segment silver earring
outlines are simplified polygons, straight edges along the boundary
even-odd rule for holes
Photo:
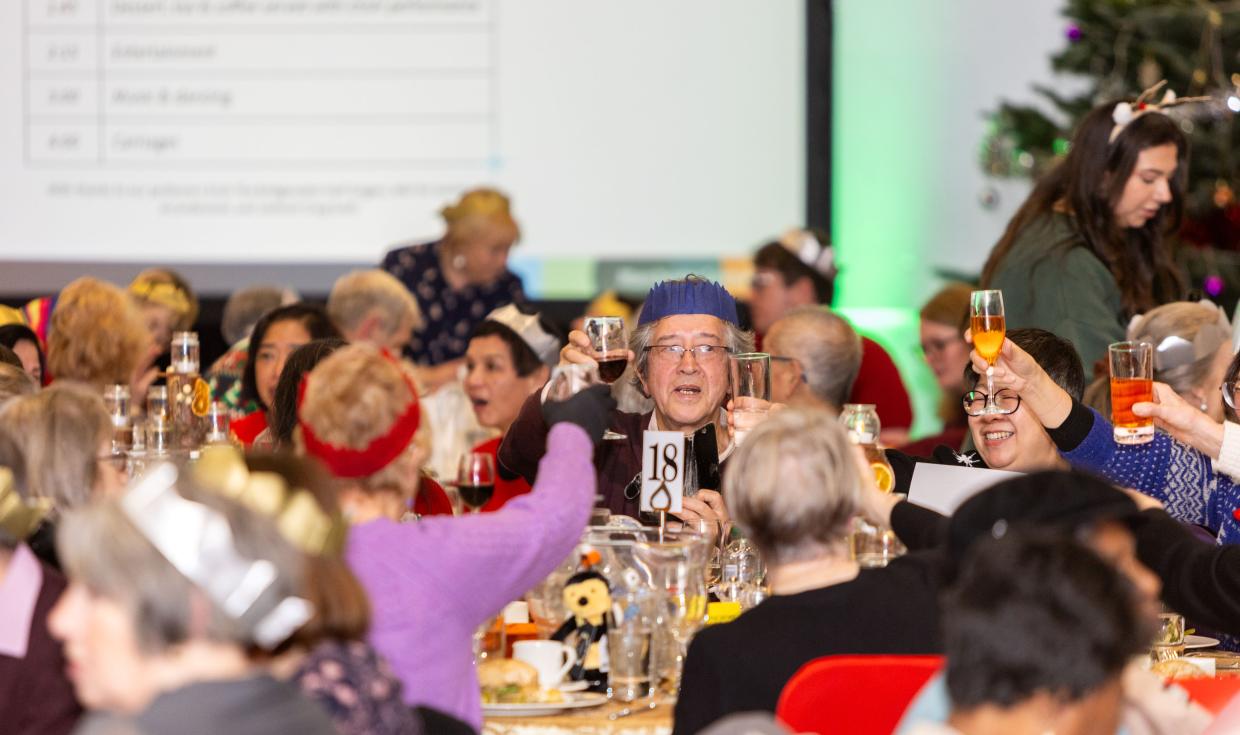
[[[454,269],[458,270],[462,270],[466,264],[466,260],[465,256],[461,254],[458,254],[453,257],[451,263]]]
[[[1205,413],[1208,409],[1208,404],[1204,401],[1203,401],[1200,406],[1200,410]]]

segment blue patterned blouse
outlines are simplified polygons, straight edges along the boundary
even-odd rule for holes
[[[406,353],[411,360],[421,365],[436,365],[464,356],[472,331],[493,310],[511,303],[524,304],[526,300],[520,277],[507,270],[494,282],[481,286],[467,286],[460,290],[453,290],[443,276],[440,260],[441,242],[435,242],[396,249],[386,254],[381,267],[403,282],[417,300],[425,323],[423,329],[415,332]]]

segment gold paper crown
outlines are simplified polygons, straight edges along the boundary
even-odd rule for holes
[[[52,503],[45,499],[24,500],[16,489],[12,471],[6,467],[0,467],[0,528],[16,539],[24,540],[32,534],[52,509]]]
[[[153,302],[165,306],[182,315],[190,314],[191,308],[189,300],[184,291],[172,283],[144,278],[135,281],[129,285],[129,290],[132,295],[140,299]]]
[[[281,475],[271,472],[250,472],[239,450],[227,445],[215,445],[204,448],[193,468],[195,479],[208,488],[237,500],[253,510],[273,519],[282,536],[306,553],[314,555],[338,555],[343,548],[347,527],[341,516],[332,517],[325,513],[311,494],[305,489],[291,488]]]

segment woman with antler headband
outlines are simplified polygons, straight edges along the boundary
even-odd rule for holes
[[[352,525],[344,555],[370,597],[373,611],[370,642],[388,659],[403,685],[406,704],[427,706],[480,728],[482,723],[480,693],[471,653],[473,632],[506,603],[517,598],[553,570],[572,551],[588,519],[596,491],[592,454],[615,404],[604,386],[589,389],[562,403],[549,402],[542,407],[547,423],[552,426],[532,492],[513,499],[497,512],[459,517],[431,517],[414,524],[399,523],[418,489],[418,467],[428,456],[425,446],[414,440],[420,425],[420,407],[409,369],[388,355],[362,345],[350,345],[330,355],[304,379],[296,440],[304,452],[320,459],[341,482],[340,506]]]
[[[1179,100],[1168,90],[1159,104],[1152,101],[1162,83],[1143,93],[1135,102],[1110,102],[1093,109],[1077,126],[1068,155],[1039,181],[990,254],[982,273],[982,287],[1003,290],[1008,327],[1040,327],[1073,341],[1088,370],[1106,356],[1107,344],[1124,340],[1124,326],[1130,316],[1183,296],[1184,283],[1163,238],[1179,227],[1189,146],[1178,122],[1167,115],[1168,108],[1197,98]]]

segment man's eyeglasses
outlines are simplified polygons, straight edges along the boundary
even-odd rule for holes
[[[692,353],[696,361],[700,364],[716,363],[723,360],[731,352],[726,346],[706,344],[689,347],[678,345],[658,345],[646,347],[645,350],[658,362],[666,364],[679,364],[684,357],[686,353]]]
[[[802,367],[800,362],[795,358],[780,356],[773,354],[769,356],[770,361],[774,363],[776,362],[789,364],[797,369],[800,382],[807,382],[806,379],[804,370]]]
[[[1010,389],[1001,389],[994,394],[994,405],[997,410],[996,413],[1005,415],[1014,413],[1020,407],[1020,397],[1016,392]],[[986,405],[987,395],[983,392],[974,390],[965,393],[962,399],[962,404],[967,416],[980,416],[986,414]]]

